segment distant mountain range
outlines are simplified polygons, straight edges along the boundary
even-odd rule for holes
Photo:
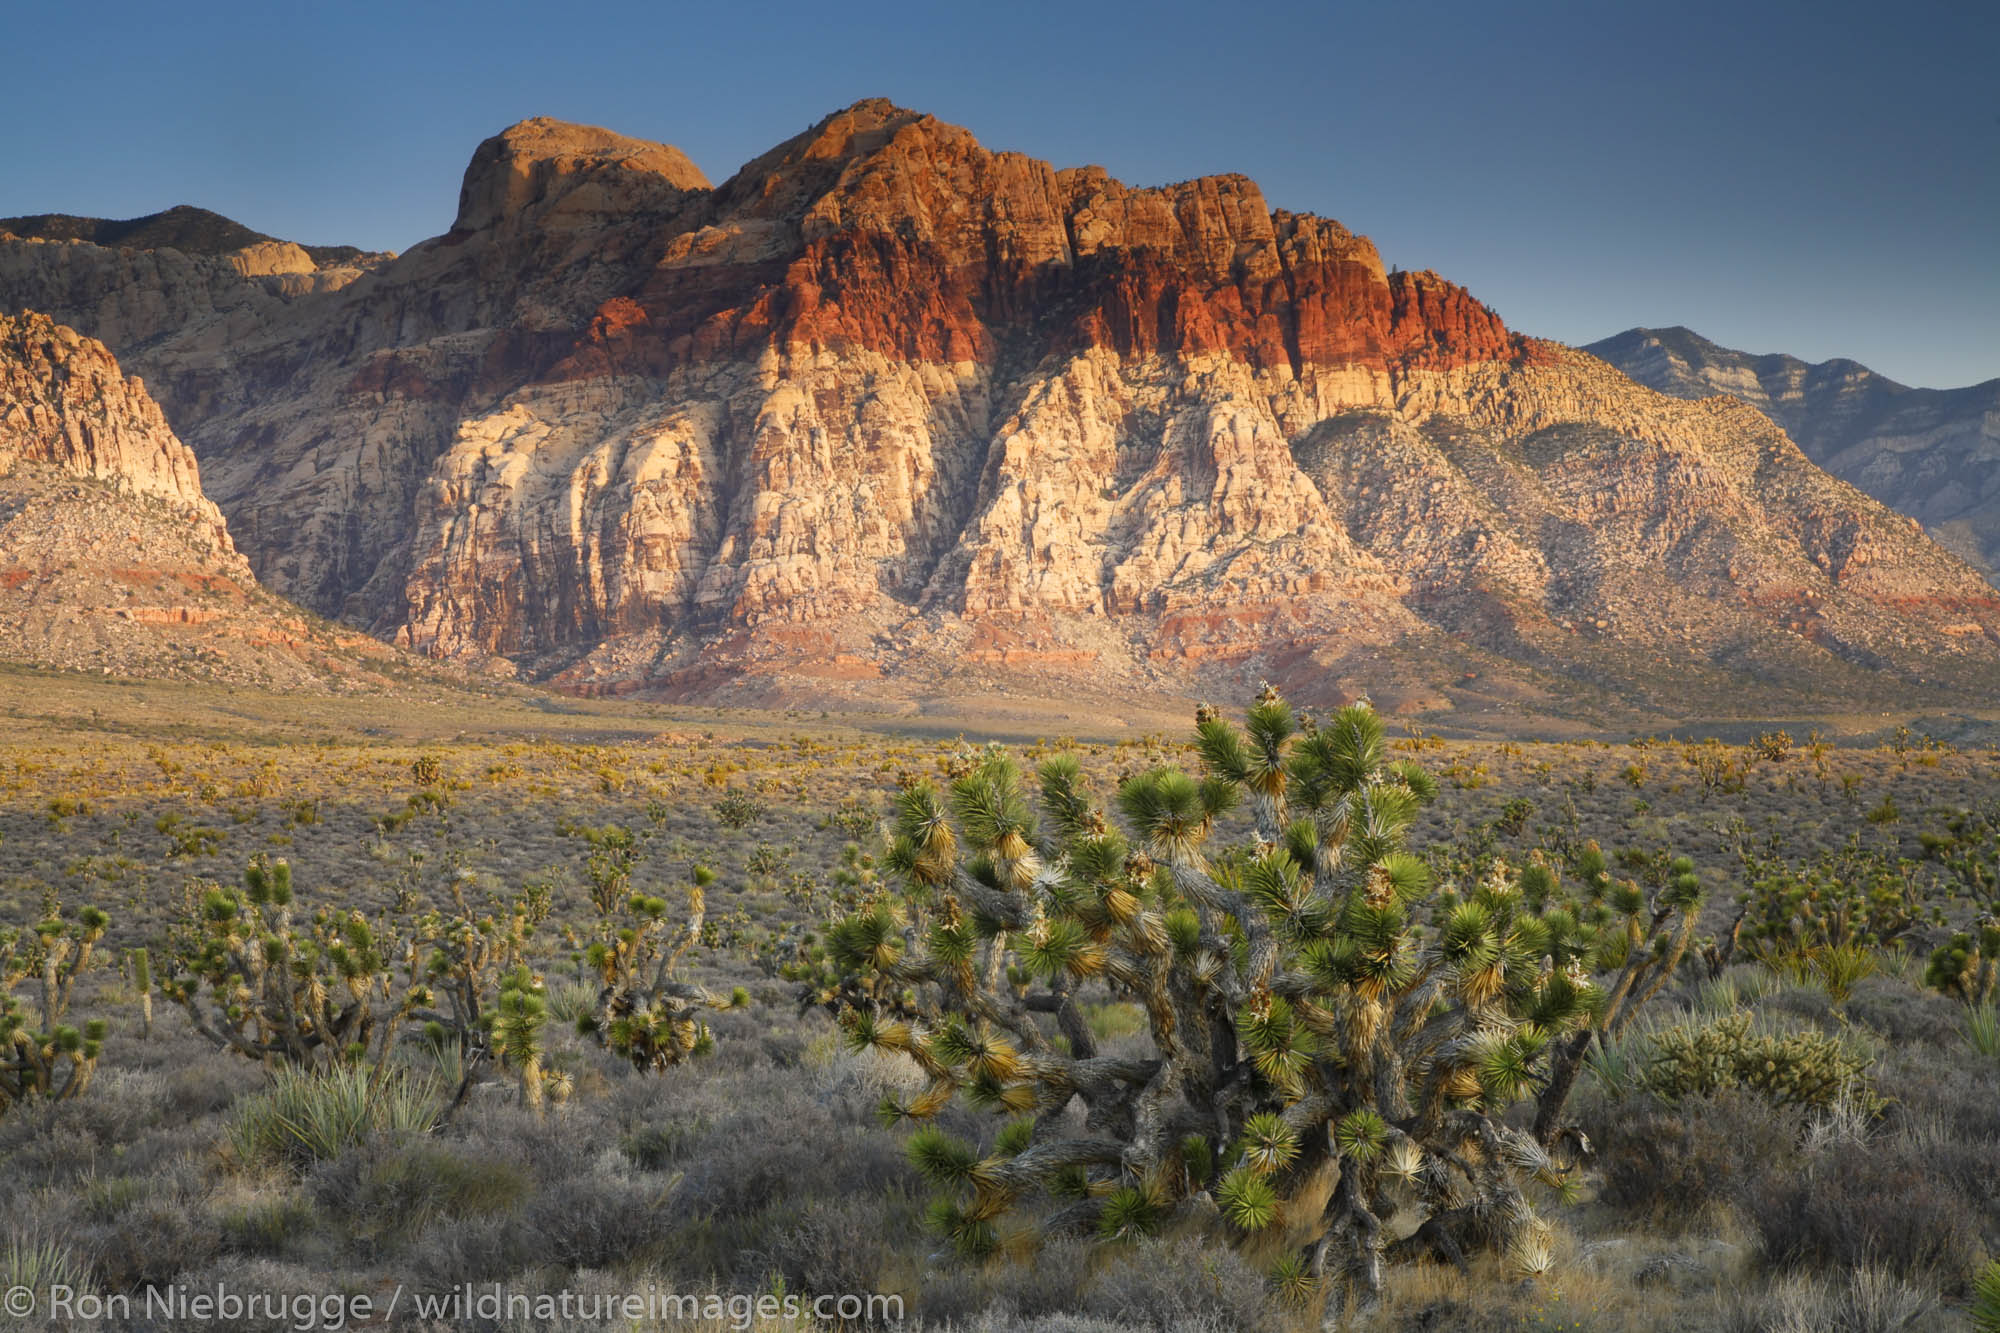
[[[185,204],[127,221],[52,214],[0,218],[0,231],[19,238],[86,242],[99,247],[151,250],[172,249],[191,255],[224,255],[262,244],[278,243],[276,238],[255,231],[220,214]],[[300,246],[301,250],[319,267],[331,267],[363,259],[369,254],[354,246]]]
[[[1814,462],[1899,511],[1920,520],[1936,539],[1993,576],[2000,568],[2000,377],[1960,389],[1909,388],[1848,359],[1811,363],[1784,354],[1755,355],[1719,346],[1685,328],[1630,329],[1585,348],[1647,386],[1684,399],[1724,393],[1757,408],[1779,423]]]
[[[1657,394],[1593,356],[1518,334],[1466,290],[1431,272],[1386,272],[1373,243],[1331,220],[1272,208],[1249,179],[1229,174],[1150,189],[984,147],[967,131],[878,100],[840,110],[714,185],[677,149],[554,120],[527,120],[478,146],[451,230],[398,256],[308,251],[208,216],[124,224],[40,219],[0,237],[0,309],[35,309],[108,344],[157,398],[264,587],[416,651],[584,691],[638,691],[702,701],[892,707],[986,691],[1119,697],[1233,692],[1268,678],[1309,704],[1369,695],[1390,710],[1530,713],[1601,719],[1951,704],[2000,697],[2000,595],[1913,523],[1812,464],[1765,413],[1730,399]]]

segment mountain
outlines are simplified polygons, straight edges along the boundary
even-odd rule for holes
[[[1995,577],[2000,568],[2000,377],[1957,390],[1910,388],[1846,359],[1813,364],[1785,355],[1754,355],[1719,346],[1683,327],[1665,329],[1633,328],[1585,348],[1643,384],[1680,398],[1728,394],[1772,416],[1817,464],[1919,522],[1939,541]]]
[[[368,680],[367,662],[393,656],[382,646],[318,624],[258,588],[219,511],[202,492],[195,458],[173,432],[139,379],[126,379],[109,350],[42,315],[0,316],[0,658],[64,669],[314,687]]]
[[[528,120],[477,148],[450,232],[346,277],[289,289],[184,252],[114,250],[88,241],[0,240],[0,305],[46,296],[145,373],[266,586],[426,654],[503,665],[569,688],[747,702],[843,700],[885,706],[985,692],[1187,695],[1269,677],[1310,703],[1370,692],[1385,707],[1610,717],[1991,698],[2000,683],[2000,600],[1975,572],[1876,502],[1818,470],[1762,413],[1723,398],[1690,403],[1649,391],[1592,356],[1518,334],[1465,290],[1431,272],[1386,272],[1372,243],[1332,220],[1276,209],[1241,175],[1147,188],[982,147],[967,131],[877,100],[832,115],[714,185],[676,149],[588,127]]]
[[[106,343],[124,362],[140,370],[184,433],[206,413],[205,387],[230,381],[239,340],[285,325],[297,302],[338,290],[394,257],[343,246],[309,248],[265,236],[217,214],[185,206],[125,222],[52,214],[0,219],[0,312],[40,312]]]
[[[220,256],[265,245],[288,245],[221,215],[192,206],[184,205],[126,221],[53,214],[0,218],[0,230],[18,238],[86,242],[98,247],[148,250],[174,249],[186,254]],[[352,246],[300,246],[301,250],[316,268],[358,264],[394,257],[366,252]]]

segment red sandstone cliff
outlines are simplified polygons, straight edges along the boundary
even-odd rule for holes
[[[1187,691],[1207,676],[1269,674],[1332,695],[1388,677],[1425,704],[1469,697],[1506,675],[1505,703],[1557,707],[1581,690],[1696,703],[1738,686],[1772,696],[1988,688],[2000,679],[2000,610],[1988,585],[1893,514],[1814,468],[1754,410],[1664,399],[1583,354],[1517,335],[1464,290],[1431,273],[1385,274],[1373,245],[1331,220],[1273,210],[1250,180],[1223,175],[1150,190],[984,148],[965,130],[873,100],[839,112],[713,187],[675,150],[584,127],[528,121],[479,147],[452,231],[341,285],[260,315],[222,358],[170,333],[138,345],[261,578],[292,596],[431,654],[506,660],[577,687],[713,693],[780,676],[882,694],[944,687],[970,669]]]

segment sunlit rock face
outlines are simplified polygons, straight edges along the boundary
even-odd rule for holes
[[[1330,700],[1389,677],[1417,708],[1460,702],[1504,676],[1514,703],[1558,707],[1572,687],[1648,700],[1743,679],[1776,689],[1959,688],[2000,679],[2000,612],[1990,586],[1910,523],[1815,468],[1767,418],[1742,404],[1667,398],[1577,351],[1518,335],[1466,291],[1431,273],[1386,273],[1372,243],[1330,220],[1275,209],[1240,175],[1145,189],[986,147],[934,118],[871,100],[840,111],[714,186],[675,149],[585,127],[529,120],[478,147],[452,230],[395,258],[370,257],[313,290],[272,288],[305,277],[275,253],[173,287],[176,311],[107,334],[158,389],[261,579],[290,597],[438,657],[505,662],[574,687],[732,697],[772,679],[883,693],[938,689],[972,671],[1034,683],[1190,691],[1263,676]],[[136,311],[192,258],[45,242],[0,242],[0,303],[49,284],[47,250],[64,249],[72,310]]]
[[[138,378],[128,378],[105,345],[39,314],[0,317],[0,659],[65,670],[319,689],[374,681],[390,649],[309,619],[258,588],[217,507],[204,495],[195,456],[174,433]]]

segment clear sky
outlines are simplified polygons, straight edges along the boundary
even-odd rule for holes
[[[1685,324],[1727,345],[1819,359],[1846,355],[1911,384],[1950,386],[2000,376],[2000,2],[1696,2],[1272,4],[920,3],[400,3],[4,4],[0,8],[11,126],[0,141],[0,215],[53,211],[123,218],[193,202],[285,239],[399,249],[449,226],[463,166],[479,140],[528,115],[548,114],[678,144],[718,183],[754,155],[854,99],[880,95],[971,128],[983,142],[1070,165],[1096,163],[1139,185],[1234,169],[1258,179],[1273,206],[1330,215],[1374,238],[1389,264],[1440,270],[1530,333],[1583,343],[1633,325]]]

